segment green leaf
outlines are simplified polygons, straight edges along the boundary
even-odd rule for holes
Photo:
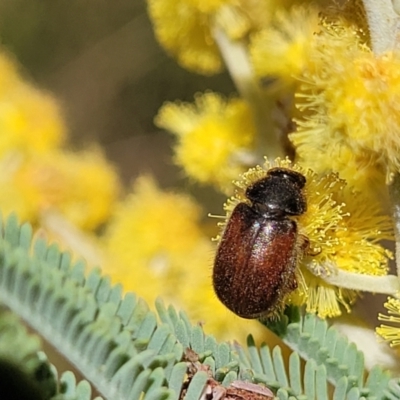
[[[376,399],[400,399],[399,381],[391,381],[388,373],[375,366],[365,380],[364,355],[351,343],[326,322],[313,315],[300,316],[298,307],[288,308],[281,322],[280,335],[294,350],[287,364],[278,345],[271,351],[265,343],[258,349],[250,335],[246,349],[237,344],[219,343],[210,335],[205,334],[200,326],[192,324],[184,312],[179,313],[170,305],[167,309],[160,298],[156,302],[156,312],[151,311],[145,302],[131,293],[122,295],[121,285],[111,285],[109,278],[103,277],[98,269],[89,270],[83,261],[72,263],[70,254],[62,252],[55,244],[49,246],[42,240],[38,240],[31,246],[32,231],[28,224],[20,227],[13,215],[4,223],[0,221],[0,301],[23,319],[84,375],[85,379],[77,384],[72,373],[63,373],[57,386],[58,378],[51,365],[40,357],[38,340],[25,335],[20,336],[20,328],[15,328],[9,313],[4,321],[0,318],[0,351],[9,352],[16,363],[36,372],[39,367],[48,373],[43,382],[51,383],[53,399],[89,399],[93,387],[107,399],[159,399],[178,400],[184,392],[187,400],[199,400],[206,389],[210,390],[210,382],[228,387],[235,380],[246,380],[267,385],[280,399],[323,400],[328,398],[328,383],[334,384],[334,400],[361,398]],[[187,347],[198,356],[187,360]],[[301,366],[300,357],[305,359],[304,371]]]

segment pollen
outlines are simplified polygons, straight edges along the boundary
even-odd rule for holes
[[[312,66],[309,64],[311,48],[314,45],[313,36],[318,30],[319,19],[317,9],[310,7],[293,7],[289,10],[278,10],[273,20],[268,27],[253,36],[250,48],[251,55],[256,74],[261,77],[270,76],[280,77],[283,81],[291,84],[295,83],[295,79],[301,76],[303,72]]]
[[[388,312],[389,315],[379,314],[378,319],[386,323],[377,328],[376,329],[377,334],[381,336],[385,340],[389,342],[392,347],[400,345],[400,300],[397,298],[388,298],[387,302],[384,305]]]

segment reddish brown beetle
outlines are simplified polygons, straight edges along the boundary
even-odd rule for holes
[[[295,271],[300,254],[304,249],[305,239],[298,234],[297,223],[289,217],[303,214],[307,207],[303,189],[307,180],[301,173],[284,168],[278,167],[270,169],[265,177],[258,180],[246,189],[245,195],[250,203],[241,202],[234,209],[226,225],[216,255],[213,272],[213,283],[215,292],[222,303],[233,312],[241,317],[250,319],[273,314],[280,305],[285,295],[297,288],[297,281]]]

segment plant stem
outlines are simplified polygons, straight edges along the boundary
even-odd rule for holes
[[[392,205],[392,213],[394,225],[395,238],[396,244],[396,264],[397,274],[400,281],[400,176],[398,172],[394,177],[389,189]]]
[[[215,40],[218,45],[226,66],[235,85],[239,93],[249,104],[252,107],[258,132],[258,142],[255,147],[263,156],[267,156],[271,160],[285,155],[276,130],[276,125],[273,120],[272,110],[276,108],[273,97],[264,95],[260,88],[251,64],[246,46],[240,41],[232,41],[221,27],[216,26],[213,31],[213,35]]]
[[[371,40],[371,46],[374,53],[379,54],[386,51],[398,49],[400,44],[398,38],[400,31],[400,20],[399,15],[395,12],[394,8],[398,8],[398,0],[393,0],[394,6],[391,0],[363,0],[364,7],[367,15],[369,29]]]
[[[100,251],[95,244],[94,240],[81,231],[62,216],[61,214],[54,210],[52,211],[49,210],[42,213],[40,220],[42,226],[61,241],[63,245],[71,249],[75,255],[82,257],[91,265],[103,265],[103,258]]]
[[[400,291],[400,282],[397,276],[393,275],[380,276],[368,275],[344,271],[339,269],[336,269],[328,276],[321,277],[325,282],[343,288],[355,290],[394,295]]]
[[[396,50],[400,50],[400,0],[363,0],[364,7],[367,15],[369,29],[370,33],[372,50],[376,55],[386,51]],[[398,279],[400,279],[400,176],[397,172],[390,186],[390,192],[392,203],[392,212],[394,223],[396,246],[396,264]]]

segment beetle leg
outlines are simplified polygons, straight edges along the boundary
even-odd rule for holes
[[[299,234],[298,237],[298,246],[303,255],[312,256],[316,256],[320,254],[322,250],[319,248],[310,248],[310,242],[307,236],[303,234]]]

